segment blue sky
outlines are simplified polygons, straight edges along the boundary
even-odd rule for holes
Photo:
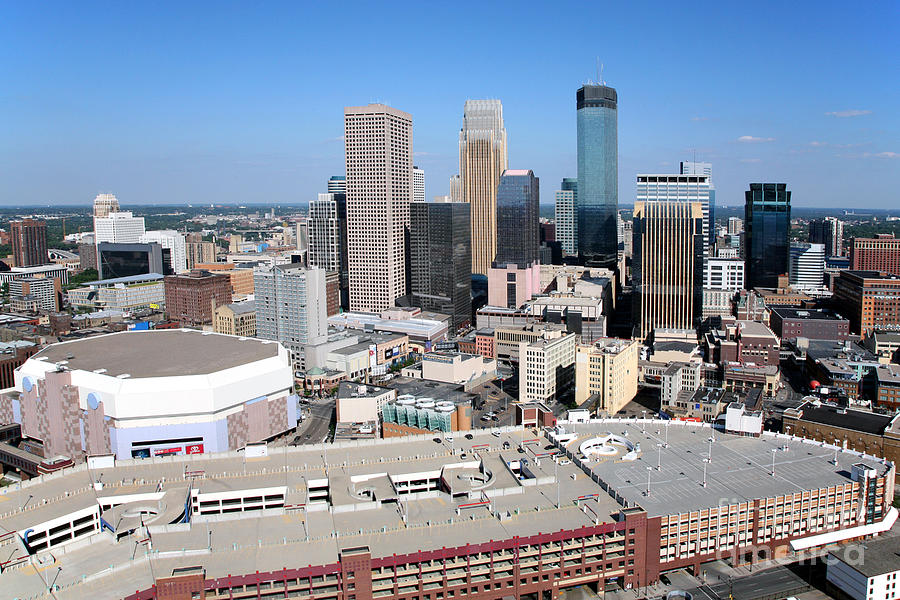
[[[619,203],[632,203],[637,172],[675,172],[679,159],[712,161],[719,204],[737,205],[750,181],[785,181],[799,206],[888,208],[899,205],[896,182],[900,169],[900,58],[896,38],[900,23],[900,3],[776,2],[630,2],[438,3],[270,2],[5,2],[0,13],[0,204],[87,204],[100,190],[116,193],[122,203],[305,202],[324,189],[329,175],[343,173],[342,107],[381,101],[413,114],[415,163],[426,170],[427,197],[448,193],[448,177],[457,171],[457,137],[466,98],[500,98],[504,105],[511,168],[532,168],[541,179],[542,202],[550,202],[562,176],[575,176],[575,90],[595,75],[597,56],[604,64],[604,79],[619,91]]]

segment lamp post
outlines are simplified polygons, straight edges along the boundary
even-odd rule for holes
[[[667,420],[665,426],[665,447],[668,448],[668,433],[669,429],[670,421]]]
[[[647,410],[646,412],[646,410],[642,410],[642,433],[645,433],[646,417]]]
[[[772,451],[772,467],[771,474],[774,478],[776,474],[775,469],[775,455],[777,451],[777,448],[774,448],[770,451]]]
[[[659,471],[660,469],[661,471],[661,455],[662,443],[657,443],[658,453],[658,461],[656,469]]]
[[[711,436],[708,439],[708,445],[709,443],[708,450],[708,460],[711,464],[711,453],[712,445],[714,440]]]
[[[647,497],[650,497],[651,493],[650,487],[651,481],[651,479],[652,467],[647,467],[648,476],[646,494]]]
[[[709,459],[705,458],[703,460],[703,478],[702,487],[707,487],[707,465],[711,462]]]

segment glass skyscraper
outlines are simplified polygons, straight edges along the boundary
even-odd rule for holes
[[[498,265],[516,264],[521,269],[537,263],[539,258],[539,178],[535,177],[531,170],[516,170],[506,169],[500,179],[497,194],[497,227],[499,232],[496,257],[494,263]]]
[[[789,239],[791,212],[791,194],[784,183],[752,183],[749,190],[745,192],[745,279],[747,290],[757,287],[772,288],[777,287],[778,277],[789,273]]]
[[[577,106],[577,228],[579,263],[600,266],[613,266],[616,260],[618,243],[616,219],[618,190],[617,171],[618,167],[617,150],[617,94],[615,89],[604,85],[588,85],[582,87],[576,92]]]

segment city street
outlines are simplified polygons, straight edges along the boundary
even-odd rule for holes
[[[298,426],[291,443],[293,445],[314,444],[327,441],[335,407],[333,399],[327,398],[325,399],[312,399],[310,404],[302,406],[305,416],[304,421]]]

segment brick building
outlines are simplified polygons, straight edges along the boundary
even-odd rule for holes
[[[705,337],[705,348],[709,362],[717,363],[734,362],[745,364],[751,363],[762,366],[778,366],[780,358],[780,340],[766,325],[753,321],[733,321],[724,323],[722,329],[715,329],[707,333]]]
[[[900,330],[900,276],[878,271],[851,271],[842,271],[834,284],[833,302],[850,318],[851,331],[864,336],[870,334],[876,330]]]
[[[774,333],[783,339],[802,337],[815,340],[847,340],[849,335],[849,320],[831,311],[824,309],[799,309],[784,307],[775,307],[771,310],[770,325]]]
[[[882,271],[896,275],[900,275],[900,239],[895,238],[893,234],[876,234],[875,238],[853,238],[850,253],[850,269],[858,271]]]
[[[194,269],[188,274],[166,276],[164,281],[165,287],[166,310],[170,318],[179,321],[182,325],[195,326],[213,323],[213,311],[218,307],[231,302],[231,285],[228,277],[222,274],[214,274],[208,271]]]
[[[10,239],[13,257],[17,267],[26,267],[44,265],[49,263],[46,228],[46,221],[28,218],[10,222]]]

